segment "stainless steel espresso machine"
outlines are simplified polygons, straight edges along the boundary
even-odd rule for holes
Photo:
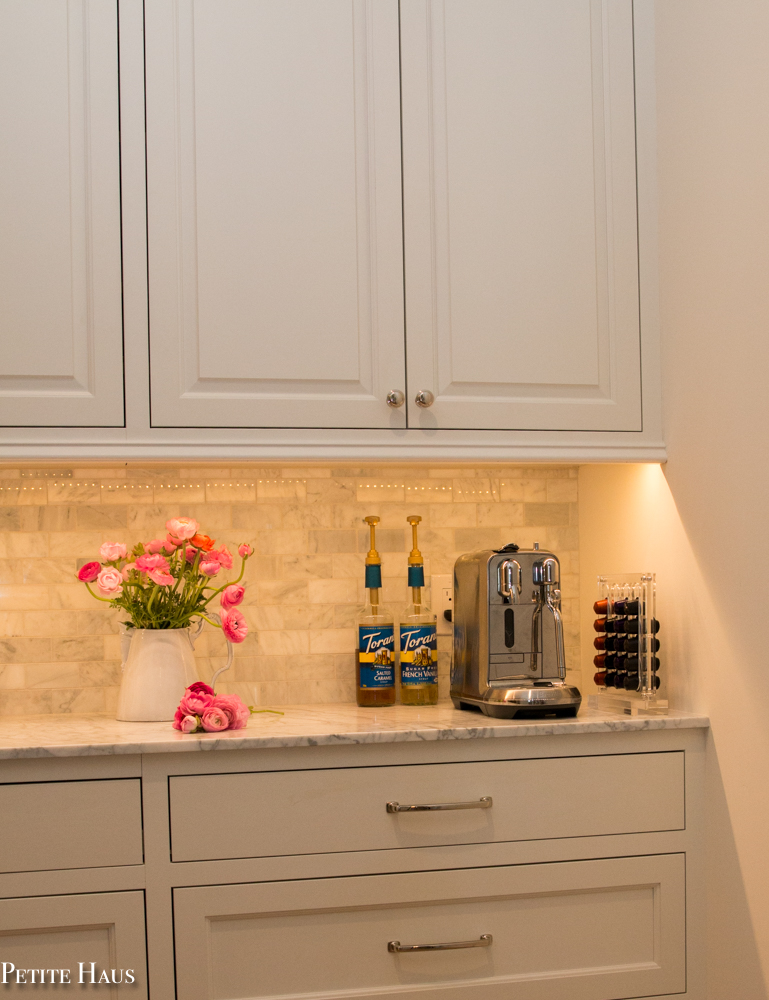
[[[542,715],[575,716],[581,703],[581,694],[577,688],[566,684],[563,627],[560,606],[560,563],[555,554],[537,549],[521,550],[513,543],[500,550],[484,550],[463,555],[456,561],[454,571],[454,639],[451,692],[452,701],[457,708],[478,708],[488,716],[508,718],[518,715]]]

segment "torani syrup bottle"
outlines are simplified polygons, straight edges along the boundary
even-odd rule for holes
[[[394,705],[395,698],[394,620],[380,604],[381,574],[381,558],[375,547],[375,526],[381,519],[376,516],[369,516],[364,519],[370,528],[370,549],[366,556],[365,573],[365,583],[368,593],[368,599],[358,618],[358,641],[356,679],[357,704],[363,707],[380,707]]]
[[[401,702],[405,705],[436,705],[438,698],[436,617],[422,601],[422,592],[424,585],[424,569],[422,555],[418,547],[417,526],[421,520],[420,516],[414,515],[406,518],[412,527],[412,548],[408,561],[408,581],[412,594],[412,603],[407,607],[400,626],[400,662]]]

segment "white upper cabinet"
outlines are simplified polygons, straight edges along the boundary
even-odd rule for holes
[[[641,431],[641,379],[632,0],[401,0],[406,307],[410,426],[428,428],[596,431]],[[417,390],[433,392],[435,404],[420,411],[412,402]]]
[[[424,460],[664,460],[658,319],[654,51],[654,0],[45,0],[0,0],[0,457],[68,458],[79,453],[101,458],[219,457],[222,446],[243,459]]]
[[[404,428],[405,410],[387,406],[387,392],[405,386],[402,255],[398,0],[151,0],[146,7],[146,75],[151,396],[153,427]]]
[[[121,271],[117,0],[2,0],[0,7],[0,291],[0,427],[124,425]]]

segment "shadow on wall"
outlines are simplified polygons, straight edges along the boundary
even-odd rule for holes
[[[767,986],[762,968],[750,906],[746,893],[746,885],[762,890],[766,883],[766,870],[743,871],[728,802],[724,777],[721,771],[715,737],[712,731],[708,734],[706,757],[706,791],[708,914],[708,1000],[766,1000]]]
[[[769,962],[769,902],[765,888],[769,873],[764,836],[769,822],[769,798],[766,776],[769,772],[769,738],[765,707],[769,700],[769,673],[766,669],[765,625],[745,601],[746,594],[763,586],[756,563],[753,578],[745,578],[743,557],[732,544],[726,522],[721,537],[689,528],[698,521],[697,502],[707,507],[711,498],[706,485],[679,510],[662,469],[657,465],[583,466],[580,471],[580,553],[582,635],[591,635],[597,574],[652,570],[657,574],[662,663],[672,707],[708,714],[712,722],[707,746],[708,1000],[766,1000]],[[591,642],[582,643],[583,692],[594,692]]]

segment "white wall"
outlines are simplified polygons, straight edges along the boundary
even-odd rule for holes
[[[763,649],[766,615],[759,615],[754,622],[741,610],[739,596],[744,590],[738,550],[734,544],[740,534],[749,547],[753,535],[735,503],[734,514],[708,502],[710,471],[694,468],[694,453],[670,462],[666,472],[700,481],[694,501],[686,498],[678,509],[668,481],[658,465],[586,466],[580,470],[580,525],[584,695],[593,691],[592,604],[596,594],[597,574],[649,570],[657,572],[662,671],[666,676],[672,706],[707,713],[713,722],[708,745],[708,975],[710,1000],[764,1000],[769,962],[766,832],[769,821],[769,743],[766,708],[769,703],[769,685]],[[757,570],[753,590],[760,588],[760,560],[752,561]],[[711,542],[710,536],[724,539],[721,547]]]
[[[764,0],[664,0],[657,5],[658,171],[660,194],[660,300],[668,461],[663,474],[658,467],[591,467],[580,471],[583,635],[588,633],[596,573],[651,568],[658,573],[663,664],[669,665],[672,704],[709,713],[712,720],[709,760],[709,1000],[757,1000],[769,996],[769,616],[766,606],[766,567],[769,562],[769,91],[769,4]],[[583,649],[585,675],[592,676],[589,639]]]

